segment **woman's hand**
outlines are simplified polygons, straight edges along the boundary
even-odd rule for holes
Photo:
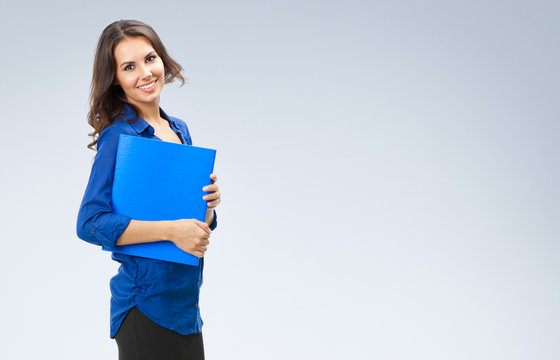
[[[221,195],[217,183],[217,177],[214,173],[210,175],[211,181],[211,185],[203,187],[203,191],[210,193],[204,196],[203,195],[203,199],[208,201],[207,206],[207,210],[212,210],[217,207],[217,206],[221,201]]]
[[[199,258],[201,258],[207,250],[207,246],[209,245],[209,239],[211,231],[207,224],[196,219],[181,219],[177,220],[171,221],[169,240],[182,250],[191,254]]]

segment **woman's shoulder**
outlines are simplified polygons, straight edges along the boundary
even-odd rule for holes
[[[124,134],[136,134],[136,132],[129,121],[119,118],[115,118],[108,127],[104,129],[100,135],[104,133],[113,134],[117,133],[119,134],[123,133]]]
[[[186,129],[188,129],[187,125],[185,121],[179,118],[173,116],[167,115],[168,118],[175,123],[178,127],[182,127]]]
[[[120,119],[115,119],[110,125],[101,132],[98,139],[98,143],[101,143],[109,141],[118,141],[118,139],[121,134],[130,135],[137,135],[137,134],[127,121]]]
[[[187,140],[187,144],[192,144],[192,141],[190,133],[188,128],[186,122],[179,118],[166,114],[166,115],[170,121],[174,122],[175,124],[183,134]]]

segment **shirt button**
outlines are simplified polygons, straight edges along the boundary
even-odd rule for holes
[[[196,303],[195,306],[195,308],[198,308],[198,303]]]
[[[95,233],[95,229],[91,229],[90,231],[91,233]]]

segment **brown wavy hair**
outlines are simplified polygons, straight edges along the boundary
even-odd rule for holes
[[[94,131],[88,134],[94,140],[87,146],[94,151],[99,136],[103,130],[112,124],[114,118],[118,116],[126,103],[139,115],[139,110],[136,106],[128,102],[125,94],[120,85],[113,84],[116,72],[116,61],[114,55],[114,49],[118,43],[124,39],[143,36],[149,40],[164,64],[165,83],[172,83],[176,77],[181,80],[181,86],[185,84],[185,79],[182,75],[183,67],[169,56],[161,40],[152,27],[140,21],[134,20],[119,20],[108,25],[103,31],[99,38],[95,54],[89,100],[90,109],[87,116],[89,125],[93,127]]]

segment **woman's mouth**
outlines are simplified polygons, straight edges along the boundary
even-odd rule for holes
[[[148,92],[150,92],[154,90],[157,80],[158,79],[154,80],[153,81],[138,87],[141,91]]]

